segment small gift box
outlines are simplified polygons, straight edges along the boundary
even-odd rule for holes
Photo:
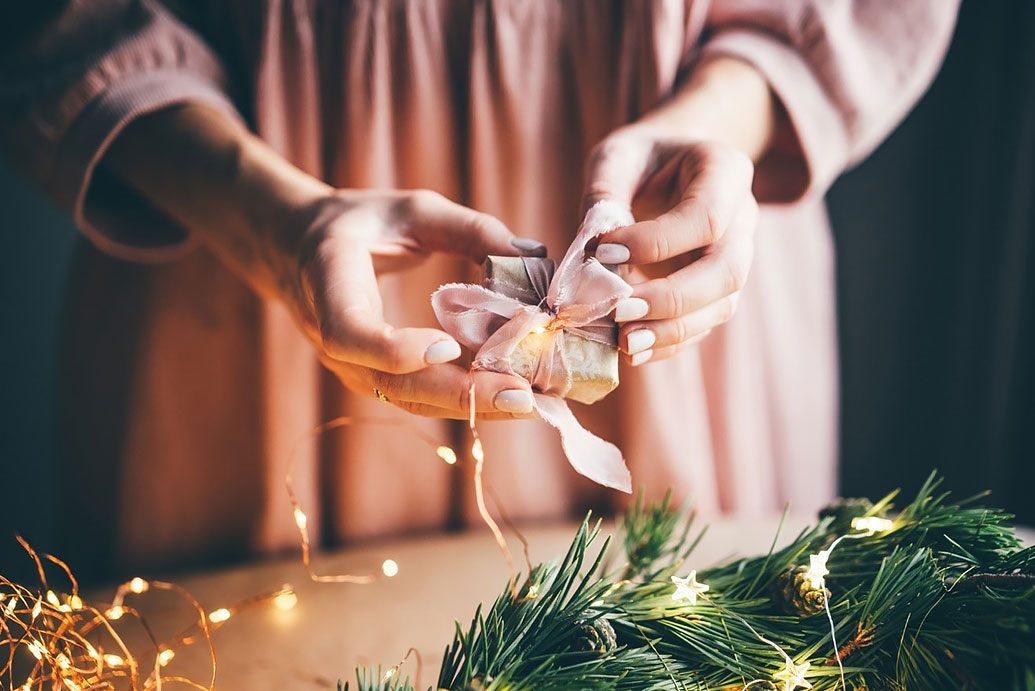
[[[618,384],[617,328],[611,315],[618,302],[631,294],[631,287],[585,251],[592,238],[634,222],[628,208],[601,200],[589,210],[569,249],[560,261],[517,257],[488,257],[483,285],[451,284],[440,287],[432,296],[433,308],[444,330],[475,354],[471,368],[518,375],[529,382],[534,393],[534,412],[559,431],[566,456],[576,471],[605,486],[631,492],[631,477],[619,449],[583,428],[568,407],[565,398],[592,404],[613,390]]]
[[[569,388],[563,397],[591,405],[618,387],[618,351],[617,346],[618,328],[609,318],[602,318],[595,324],[578,327],[566,327],[561,334],[549,334],[549,326],[536,329],[523,338],[510,353],[509,364],[515,374],[531,381],[536,381],[536,369],[543,366],[542,360],[554,337],[559,338],[558,352],[568,376]],[[540,306],[546,303],[549,282],[553,278],[558,262],[554,259],[490,256],[484,264],[484,287],[492,291],[513,297],[528,305]]]

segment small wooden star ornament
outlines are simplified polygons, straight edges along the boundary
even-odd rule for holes
[[[810,667],[810,663],[806,662],[800,665],[796,665],[789,657],[785,663],[785,667],[774,675],[774,679],[783,682],[783,691],[793,691],[798,688],[812,688],[812,684],[805,680],[804,676]]]
[[[697,596],[709,591],[709,586],[696,580],[696,570],[692,570],[687,577],[683,578],[672,576],[671,581],[677,586],[673,595],[673,600],[679,601],[684,600],[688,601],[692,606],[697,604]]]

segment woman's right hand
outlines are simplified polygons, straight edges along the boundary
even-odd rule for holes
[[[463,207],[431,191],[336,190],[300,170],[226,114],[194,103],[169,107],[136,119],[117,136],[104,158],[104,168],[198,237],[261,295],[287,303],[324,363],[351,390],[368,397],[380,396],[396,406],[416,414],[460,419],[468,417],[471,376],[467,369],[450,363],[461,355],[460,345],[438,329],[396,327],[385,322],[376,276],[416,265],[433,252],[446,252],[480,262],[489,254],[544,256],[543,244],[514,236],[497,218]],[[517,376],[475,371],[476,411],[486,419],[532,416],[533,401],[530,384]],[[414,295],[415,300],[430,300],[430,295]]]
[[[339,190],[306,206],[299,215],[305,229],[298,238],[297,273],[293,302],[297,316],[324,363],[352,391],[369,397],[381,393],[390,403],[418,415],[452,418],[468,417],[470,374],[467,369],[450,363],[461,355],[460,345],[444,331],[428,328],[395,327],[384,320],[377,278],[381,274],[411,268],[438,251],[482,262],[488,254],[545,256],[545,246],[535,241],[516,237],[495,217],[469,209],[431,191]],[[532,391],[528,382],[517,376],[482,371],[474,373],[477,410],[481,419],[525,417],[532,415]]]

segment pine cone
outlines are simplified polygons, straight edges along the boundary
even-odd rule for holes
[[[865,498],[840,498],[829,504],[819,511],[819,519],[834,517],[831,527],[841,534],[850,530],[853,519],[864,515],[873,508],[872,502]]]
[[[808,567],[802,566],[792,567],[777,578],[774,584],[774,599],[779,600],[785,610],[802,618],[810,617],[825,611],[825,604],[830,595],[830,591],[825,588],[813,588],[810,581],[805,575],[808,571]]]
[[[577,626],[573,648],[578,651],[599,653],[603,654],[613,651],[617,646],[617,640],[615,631],[609,621],[603,618],[598,618],[590,622],[585,622]]]

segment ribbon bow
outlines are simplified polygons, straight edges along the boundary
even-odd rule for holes
[[[576,471],[600,484],[627,492],[631,492],[631,477],[619,449],[589,432],[579,424],[563,397],[571,388],[570,371],[564,358],[563,342],[566,332],[613,344],[613,326],[608,316],[620,300],[631,295],[632,289],[628,284],[593,258],[585,258],[585,249],[590,240],[604,233],[634,223],[628,208],[606,200],[597,203],[589,210],[573,242],[550,277],[551,262],[526,262],[534,295],[521,295],[509,290],[503,292],[474,284],[450,284],[442,286],[432,296],[432,305],[442,327],[459,342],[476,353],[473,368],[513,374],[509,359],[517,345],[531,333],[543,333],[542,348],[530,379],[533,388],[535,412],[559,432],[566,456]]]

